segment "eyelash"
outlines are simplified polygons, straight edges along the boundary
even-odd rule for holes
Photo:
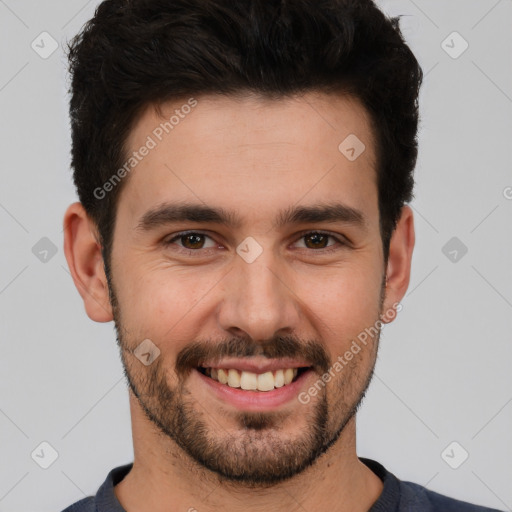
[[[319,230],[314,230],[312,231],[304,231],[300,233],[297,240],[299,240],[307,235],[311,235],[316,234],[326,236],[333,239],[338,243],[333,246],[328,246],[327,248],[315,249],[304,248],[307,250],[324,254],[331,253],[338,250],[342,247],[347,246],[348,244],[333,234]],[[210,235],[199,231],[185,231],[176,234],[170,239],[164,242],[164,246],[170,246],[176,241],[187,235],[199,235],[213,239]],[[187,249],[181,246],[178,251],[187,255],[201,256],[200,252],[207,251],[214,248]]]

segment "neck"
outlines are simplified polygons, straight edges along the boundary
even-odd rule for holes
[[[226,509],[235,512],[252,512],[264,510],[309,511],[363,512],[369,510],[382,492],[383,482],[365,465],[357,458],[355,438],[355,417],[350,420],[335,444],[311,466],[299,474],[283,482],[262,488],[249,487],[237,482],[228,482],[191,460],[189,456],[171,440],[159,432],[140,411],[133,410],[138,406],[131,397],[134,450],[134,460],[133,467],[127,476],[113,490],[126,512],[167,512],[171,509],[210,512]]]

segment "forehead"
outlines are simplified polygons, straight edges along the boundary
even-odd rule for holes
[[[193,202],[240,212],[240,220],[244,222],[244,214],[254,219],[296,204],[343,201],[349,207],[366,210],[369,216],[378,215],[375,164],[375,146],[371,120],[367,112],[357,100],[345,96],[310,93],[299,97],[290,97],[283,99],[265,99],[249,94],[243,97],[207,96],[186,99],[146,109],[137,121],[126,143],[127,157],[132,162],[119,199],[118,213],[138,219],[156,204],[173,201],[179,203]]]

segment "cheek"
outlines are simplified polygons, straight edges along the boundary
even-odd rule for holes
[[[209,292],[218,280],[210,276],[184,276],[174,269],[149,270],[139,276],[130,276],[119,297],[124,325],[139,337],[151,339],[166,351],[170,341],[173,346],[173,351],[177,351],[189,342],[194,336],[194,330],[198,328],[197,316],[204,313],[204,307]]]
[[[305,286],[302,295],[309,298],[303,302],[308,304],[313,317],[317,319],[317,325],[322,337],[330,347],[331,356],[335,357],[345,352],[347,345],[368,327],[373,326],[378,319],[380,311],[381,275],[372,268],[368,267],[363,270],[353,268],[349,271],[340,273],[318,283],[313,287]]]

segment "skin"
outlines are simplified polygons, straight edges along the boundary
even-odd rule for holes
[[[376,360],[379,336],[374,336],[351,361],[306,404],[293,399],[269,413],[237,409],[212,393],[195,370],[176,372],[176,359],[195,343],[214,352],[236,337],[253,351],[276,348],[281,336],[290,336],[298,352],[312,363],[320,362],[303,349],[309,342],[330,366],[347,351],[360,332],[374,325],[402,299],[409,284],[414,237],[413,212],[405,205],[391,241],[388,263],[384,264],[379,222],[373,133],[370,118],[360,103],[347,97],[312,93],[276,102],[249,95],[240,98],[207,96],[198,98],[198,105],[132,170],[120,193],[111,262],[114,308],[111,301],[96,229],[79,202],[71,205],[65,213],[65,253],[72,276],[90,318],[98,322],[115,321],[125,369],[131,383],[130,396],[135,466],[114,491],[127,512],[182,510],[215,511],[304,510],[367,511],[382,492],[382,481],[356,457],[356,410],[369,383]],[[144,213],[165,201],[203,204],[233,210],[240,218],[240,225],[232,228],[216,223],[186,221],[163,225],[149,232],[135,229]],[[365,226],[344,222],[312,222],[272,227],[279,210],[290,207],[334,203],[342,203],[363,213]],[[180,445],[174,438],[184,420],[198,441],[200,424],[210,440],[201,450],[215,449],[220,461],[206,465],[193,456],[192,439]],[[130,151],[138,149],[163,119],[150,107],[139,118],[126,144]],[[337,147],[350,134],[356,134],[367,148],[355,161],[349,161]],[[144,339],[151,339],[161,352],[155,362],[145,367],[132,352]],[[235,248],[250,235],[261,245],[262,253],[250,264],[238,255]],[[164,244],[185,229],[208,235],[187,245],[183,238]],[[304,380],[299,391],[305,391],[323,375],[319,365]],[[323,239],[319,248],[306,235],[317,230],[326,231],[335,238]],[[253,480],[237,481],[232,475],[241,468],[253,473]],[[278,475],[279,460],[293,468],[292,475]],[[162,105],[162,113],[166,118],[183,103]],[[323,440],[315,429],[324,406]],[[189,414],[176,420],[176,403],[185,407]],[[277,472],[268,482],[261,481],[262,473]],[[300,469],[292,453],[304,463]],[[316,449],[314,460],[305,460]]]

